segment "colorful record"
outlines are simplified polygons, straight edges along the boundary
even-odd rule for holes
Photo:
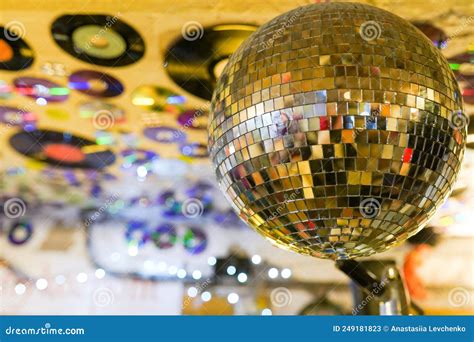
[[[185,90],[194,95],[210,101],[217,80],[231,55],[242,43],[247,38],[256,30],[256,26],[241,24],[230,24],[228,25],[219,25],[204,29],[202,27],[189,25],[183,27],[183,34],[181,38],[169,48],[165,58],[165,64],[168,75],[173,79],[173,81]]]
[[[102,66],[117,67],[128,65],[134,63],[143,57],[145,50],[145,43],[137,31],[116,16],[96,15],[79,15],[65,15],[58,18],[53,24],[51,29],[53,37],[58,45],[72,56],[88,63]]]
[[[141,221],[131,221],[127,223],[127,229],[125,235],[127,242],[130,247],[141,247],[146,244],[150,237],[150,234],[146,226],[145,222]]]
[[[200,109],[190,109],[192,110],[187,110],[181,113],[178,117],[178,123],[185,128],[200,129],[207,129],[208,119],[208,113]]]
[[[143,132],[146,137],[157,142],[162,143],[178,143],[186,141],[186,134],[180,130],[176,129],[172,127],[164,126],[159,127],[151,127],[145,128]]]
[[[151,239],[155,245],[159,249],[167,249],[172,248],[176,244],[177,240],[177,234],[176,229],[173,225],[169,224],[162,224],[155,228],[151,235]]]
[[[169,112],[175,114],[177,114],[182,111],[182,106],[186,101],[185,97],[177,94],[165,88],[147,85],[143,85],[135,89],[132,94],[132,103],[137,106],[156,111]]]
[[[205,233],[201,229],[192,227],[188,229],[184,235],[183,239],[183,243],[184,247],[189,253],[194,255],[202,253],[206,249],[207,245],[207,237]]]
[[[124,110],[116,105],[96,100],[97,101],[88,102],[80,104],[79,113],[82,118],[92,118],[100,112],[105,111],[111,114],[114,119],[114,123],[123,123],[126,119]]]
[[[20,132],[14,135],[10,139],[10,144],[16,151],[24,155],[39,161],[62,167],[66,167],[88,169],[101,169],[113,163],[115,159],[113,152],[102,146],[97,145],[92,141],[63,132],[44,130],[36,130],[29,132]]]
[[[151,162],[159,156],[152,151],[145,150],[141,149],[128,149],[121,152],[121,155],[124,160],[123,165],[124,168],[128,168],[132,166],[140,166]]]
[[[24,40],[13,32],[4,27],[0,26],[0,70],[18,71],[29,68],[33,63],[34,59],[34,55],[32,50]]]
[[[30,222],[25,221],[15,222],[14,224],[11,228],[8,234],[8,239],[12,244],[17,245],[21,245],[27,242],[31,237],[33,233],[33,227]]]
[[[119,96],[124,90],[122,83],[115,78],[107,74],[96,71],[88,70],[81,70],[70,75],[69,80],[69,86],[70,88],[81,92],[90,96],[104,98]]]
[[[15,87],[16,92],[21,94],[32,98],[36,100],[44,99],[43,102],[46,101],[46,103],[39,102],[37,103],[43,105],[48,102],[63,102],[67,100],[69,95],[69,89],[61,86],[54,82],[45,79],[32,77],[22,77],[14,79],[13,83]]]
[[[37,115],[34,113],[25,111],[19,108],[10,107],[6,106],[0,106],[0,122],[8,125],[15,126],[24,126],[22,127],[29,126],[33,127],[37,121]]]

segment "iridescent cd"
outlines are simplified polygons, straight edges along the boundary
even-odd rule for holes
[[[81,92],[90,96],[103,98],[116,97],[123,93],[124,87],[121,82],[112,76],[101,72],[89,70],[80,70],[70,75],[69,80],[69,86],[70,88]]]
[[[176,229],[173,225],[169,224],[161,224],[157,226],[151,234],[151,239],[155,245],[159,249],[167,249],[171,248],[176,244],[177,238],[177,234]]]
[[[206,158],[209,156],[208,151],[207,145],[199,143],[187,143],[180,146],[180,148],[181,154],[187,157],[198,158]]]
[[[102,111],[106,111],[108,113],[114,118],[114,122],[121,123],[125,122],[126,118],[125,115],[125,111],[121,108],[113,104],[97,100],[98,101],[87,102],[80,104],[79,111],[80,117],[85,118],[93,118],[98,113]]]
[[[37,100],[38,104],[44,105],[48,102],[63,102],[67,100],[69,95],[69,89],[60,85],[56,83],[45,79],[33,77],[22,77],[14,79],[13,83],[17,92],[25,96],[27,96]]]
[[[132,166],[140,166],[151,162],[159,156],[156,153],[152,151],[141,149],[127,149],[120,153],[123,159],[123,167],[128,168]]]
[[[178,123],[182,126],[186,128],[197,129],[207,129],[208,119],[208,113],[200,109],[190,109],[192,110],[187,110],[181,113],[178,117]]]
[[[424,34],[429,38],[438,49],[442,49],[446,47],[448,41],[448,37],[444,31],[437,27],[427,22],[415,22],[412,24],[416,27]]]
[[[32,50],[24,40],[13,32],[4,27],[0,26],[0,70],[18,71],[29,68],[33,63],[34,59],[34,55]]]
[[[12,107],[6,106],[0,106],[0,122],[12,126],[21,126],[34,125],[37,121],[37,116],[34,112],[25,111],[19,108]]]
[[[143,57],[145,50],[145,44],[139,33],[129,25],[116,16],[75,14],[61,16],[53,23],[51,29],[54,40],[60,47],[71,55],[85,62],[97,65],[112,67],[118,67],[128,65],[134,63]]]
[[[200,254],[206,249],[207,245],[207,236],[202,230],[198,228],[193,227],[188,229],[184,235],[183,239],[183,243],[184,247],[189,253],[194,254]]]
[[[159,127],[151,127],[145,128],[143,132],[146,137],[157,142],[162,143],[178,143],[186,141],[186,134],[180,130],[176,129],[172,127],[164,126]]]
[[[182,105],[186,102],[185,97],[177,94],[172,91],[162,87],[147,85],[143,85],[134,90],[131,96],[133,104],[137,106],[151,110],[158,111],[168,112],[176,114],[180,113],[183,109]]]
[[[0,81],[0,99],[8,99],[12,97],[13,96],[12,87],[5,82],[4,81]]]

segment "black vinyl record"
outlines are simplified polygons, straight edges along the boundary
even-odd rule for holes
[[[51,31],[54,39],[60,47],[71,55],[83,61],[93,64],[102,66],[115,67],[125,66],[134,63],[143,57],[145,50],[145,45],[144,41],[138,32],[133,28],[115,16],[101,15],[64,15],[55,20],[51,27]]]
[[[101,169],[115,162],[115,154],[105,147],[98,145],[94,142],[84,138],[78,137],[66,132],[53,131],[47,130],[35,130],[30,132],[22,131],[12,136],[9,142],[13,149],[26,156],[55,166],[86,169]]]
[[[182,88],[190,93],[203,99],[210,100],[217,80],[232,53],[256,30],[255,26],[243,24],[232,24],[218,25],[204,29],[198,22],[189,22],[188,26],[184,26],[182,32],[182,38],[177,41],[169,48],[165,58],[165,66],[168,74],[173,80],[177,84]]]
[[[0,26],[0,70],[18,71],[29,68],[33,64],[34,58],[34,54],[32,50],[24,40],[13,32],[9,31],[7,28]]]

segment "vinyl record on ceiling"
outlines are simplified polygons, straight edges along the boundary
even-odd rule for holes
[[[0,70],[18,71],[29,68],[33,64],[34,58],[34,54],[32,50],[29,46],[20,36],[4,27],[0,26]]]
[[[203,99],[210,100],[217,80],[231,55],[257,28],[256,26],[243,24],[229,24],[225,25],[218,25],[201,30],[196,26],[197,31],[191,32],[183,31],[182,37],[173,44],[168,50],[165,56],[165,65],[167,73],[173,80],[177,84],[182,88],[190,93]]]
[[[36,114],[32,112],[27,111],[24,109],[14,107],[4,106],[0,106],[0,123],[3,123],[12,126],[34,127],[34,126],[38,119]]]
[[[116,16],[100,15],[65,15],[58,18],[52,25],[51,30],[54,40],[60,47],[71,55],[85,62],[101,66],[116,67],[129,65],[139,60],[144,56],[145,50],[145,42],[136,30]]]
[[[45,130],[36,130],[29,132],[20,132],[14,135],[10,139],[10,144],[14,150],[26,156],[55,166],[86,169],[101,169],[112,164],[115,160],[115,155],[105,147],[97,145],[92,141],[64,132]]]

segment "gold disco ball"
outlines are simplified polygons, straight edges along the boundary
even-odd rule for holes
[[[276,18],[264,25],[248,38],[232,56],[220,77],[213,97],[209,131],[209,148],[220,186],[242,219],[277,246],[304,254],[323,258],[342,259],[364,256],[383,251],[405,240],[423,227],[450,193],[459,171],[464,152],[467,130],[458,85],[446,60],[427,37],[404,19],[383,10],[366,5],[350,3],[325,3],[298,8]]]

